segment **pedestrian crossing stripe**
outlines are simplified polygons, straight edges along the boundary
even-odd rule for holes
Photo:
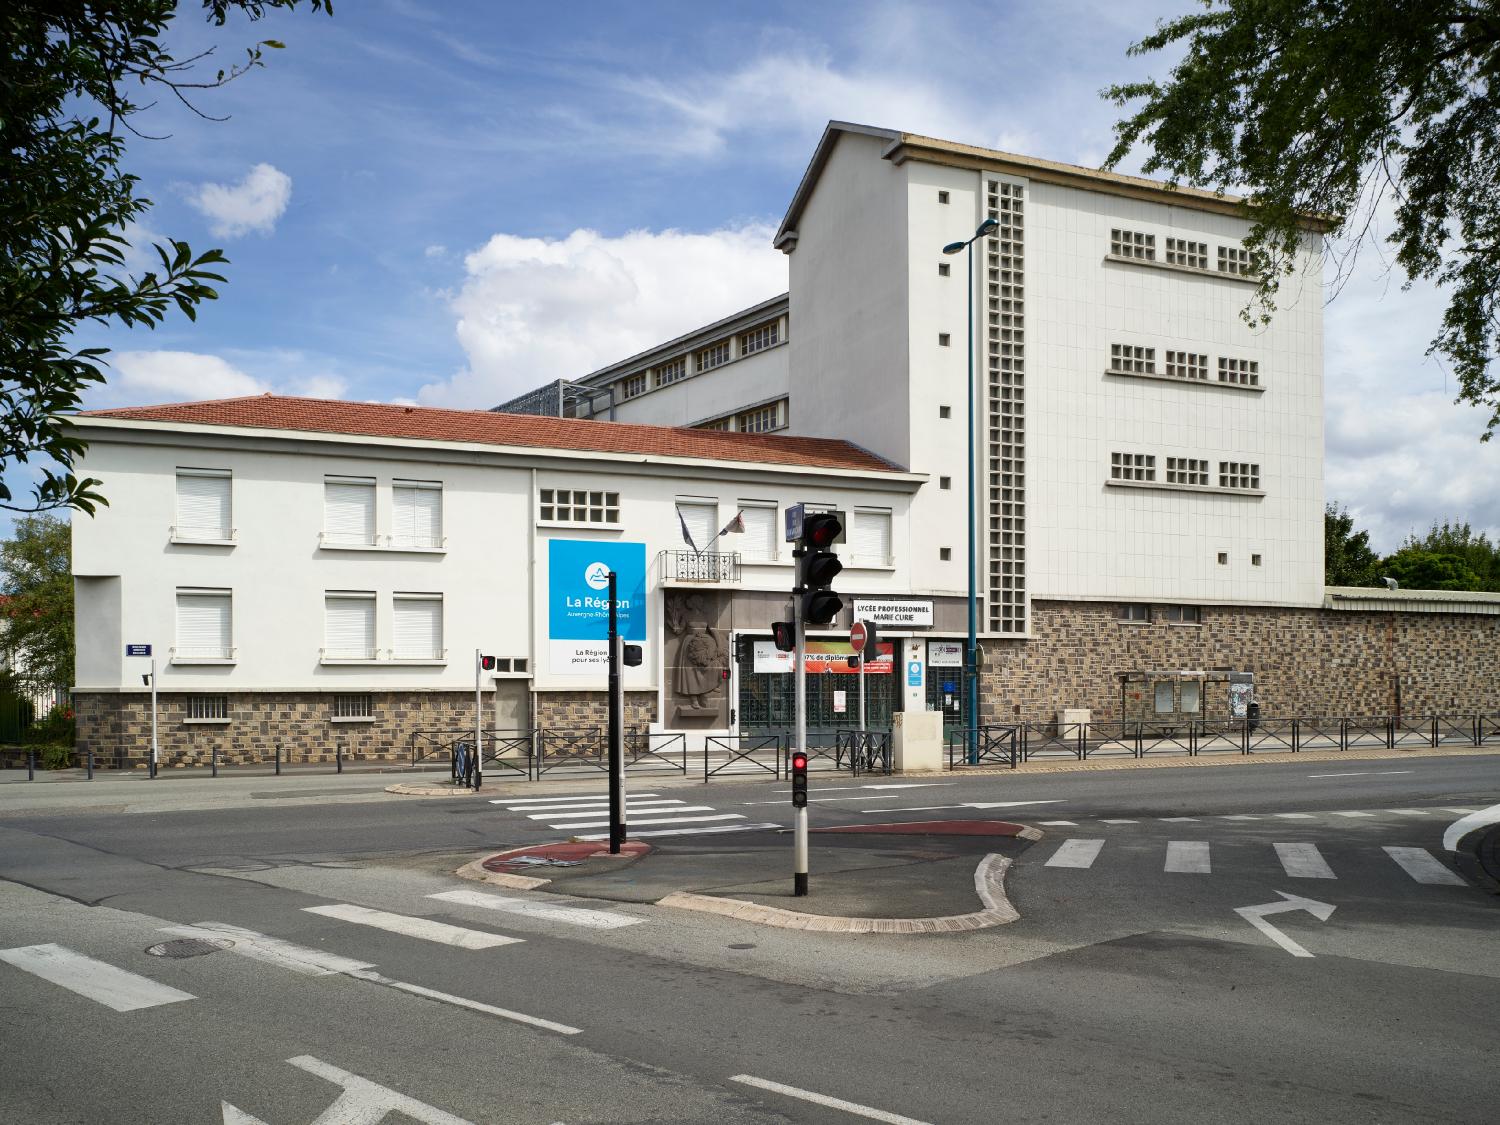
[[[1415,882],[1432,885],[1468,886],[1468,882],[1423,848],[1387,846],[1382,849]],[[1308,842],[1273,843],[1274,851],[1286,875],[1295,878],[1334,879],[1338,877],[1324,858],[1316,844]],[[1211,874],[1210,843],[1206,841],[1167,841],[1163,869],[1164,873],[1187,874]],[[1106,842],[1102,839],[1073,838],[1063,841],[1042,866],[1089,870],[1098,859]]]
[[[528,899],[471,890],[455,890],[433,894],[426,897],[439,901],[512,913],[520,916],[596,929],[614,929],[641,923],[644,919],[611,911],[542,903]]]
[[[352,904],[336,903],[303,908],[305,912],[424,940],[470,950],[482,950],[504,945],[522,943],[524,939],[459,927],[432,919],[392,913]]]
[[[194,999],[194,995],[52,943],[0,950],[0,961],[119,1012],[126,1012]]]

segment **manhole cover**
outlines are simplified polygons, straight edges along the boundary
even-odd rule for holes
[[[184,938],[161,943],[148,947],[145,951],[148,955],[176,959],[184,959],[203,955],[231,948],[234,943],[228,939],[216,939]]]

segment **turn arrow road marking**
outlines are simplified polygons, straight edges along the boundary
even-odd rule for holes
[[[1239,908],[1234,910],[1249,923],[1294,956],[1308,958],[1315,956],[1265,920],[1266,915],[1299,910],[1305,910],[1320,921],[1326,921],[1337,908],[1333,905],[1278,891],[1284,901]]]

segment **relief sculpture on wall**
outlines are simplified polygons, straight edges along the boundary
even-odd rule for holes
[[[684,726],[717,727],[727,725],[728,648],[720,619],[725,609],[723,596],[710,592],[669,591],[665,600],[665,620],[672,642],[668,655],[669,683],[672,695],[672,722]]]

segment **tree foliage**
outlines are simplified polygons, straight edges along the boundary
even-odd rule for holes
[[[127,233],[152,205],[137,193],[139,179],[123,169],[127,134],[144,139],[133,120],[155,103],[137,98],[173,97],[199,112],[191,99],[195,92],[215,88],[262,64],[262,51],[282,45],[269,39],[247,49],[245,59],[226,69],[206,70],[208,53],[178,59],[163,41],[180,0],[10,0],[0,7],[0,240],[0,470],[37,459],[40,479],[28,502],[19,502],[0,479],[0,507],[32,512],[68,506],[91,512],[103,500],[94,479],[78,479],[71,470],[84,448],[64,418],[91,384],[104,382],[105,348],[76,348],[75,333],[86,324],[154,327],[174,310],[194,319],[197,306],[216,297],[224,255],[217,248],[198,255],[176,238],[155,246],[156,267],[136,274],[126,268]],[[234,10],[256,21],[275,8],[296,9],[302,0],[203,0],[206,18],[221,27]],[[308,0],[312,8],[331,12],[331,0]]]
[[[1378,557],[1369,545],[1369,533],[1363,530],[1355,532],[1353,517],[1341,506],[1330,502],[1325,509],[1325,584],[1331,586],[1371,586],[1379,583]]]
[[[71,527],[67,521],[48,515],[22,516],[15,525],[14,538],[0,544],[0,641],[13,656],[18,673],[39,686],[72,684],[74,664],[74,608],[71,569]]]
[[[1391,576],[1417,588],[1500,591],[1500,547],[1482,533],[1476,535],[1469,524],[1445,520],[1441,525],[1436,524],[1423,536],[1410,535],[1402,546],[1384,562]],[[1448,583],[1437,585],[1424,585],[1430,582]]]
[[[1204,10],[1161,23],[1129,52],[1138,56],[1178,45],[1186,51],[1166,83],[1152,80],[1113,86],[1104,95],[1132,112],[1115,126],[1117,142],[1106,163],[1113,168],[1140,142],[1149,149],[1143,170],[1198,187],[1248,193],[1252,226],[1246,244],[1261,278],[1257,314],[1270,315],[1281,281],[1291,275],[1311,216],[1323,216],[1351,250],[1366,236],[1374,210],[1388,193],[1394,198],[1396,226],[1388,239],[1408,280],[1433,279],[1447,290],[1448,306],[1428,352],[1452,361],[1460,398],[1491,410],[1484,441],[1500,426],[1500,384],[1492,365],[1500,337],[1500,94],[1494,87],[1500,68],[1500,9],[1495,0],[1203,0]]]

